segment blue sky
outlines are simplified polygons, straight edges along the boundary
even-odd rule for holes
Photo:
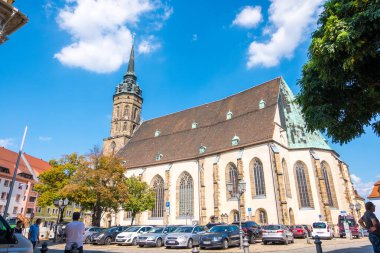
[[[136,32],[136,70],[144,98],[142,118],[149,119],[223,98],[278,76],[283,76],[294,92],[299,91],[296,82],[300,77],[301,69],[307,58],[307,49],[323,0],[300,1],[296,0],[248,1],[224,0],[216,1],[112,0],[35,0],[32,5],[29,1],[16,1],[15,6],[29,17],[29,23],[10,36],[10,40],[0,46],[0,101],[2,121],[0,128],[0,145],[17,151],[25,124],[29,129],[24,150],[28,153],[47,160],[72,152],[85,153],[95,145],[101,146],[103,138],[109,136],[113,94],[115,86],[120,82],[127,67],[132,34]],[[350,166],[354,181],[364,194],[375,180],[380,177],[379,140],[369,128],[366,135],[343,146],[331,144]]]

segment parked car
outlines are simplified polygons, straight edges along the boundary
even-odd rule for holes
[[[141,247],[147,246],[151,246],[160,247],[164,245],[164,241],[167,234],[172,232],[179,226],[157,226],[152,228],[146,233],[146,234],[138,236],[137,239],[137,244]]]
[[[333,231],[329,226],[327,222],[323,221],[317,221],[319,222],[314,222],[312,225],[312,236],[314,239],[317,234],[321,239],[332,239],[334,235],[333,236]]]
[[[199,245],[201,249],[208,248],[221,248],[226,249],[230,246],[235,245],[240,245],[240,236],[239,232],[240,230],[238,226],[234,225],[216,225],[203,234],[201,235]]]
[[[261,240],[262,240],[262,230],[260,225],[253,221],[248,221],[244,222],[241,222],[243,233],[244,231],[245,237],[246,235],[249,239],[249,243],[252,244],[256,243],[256,241]],[[231,224],[233,224],[239,226],[239,222],[235,222]]]
[[[166,236],[165,240],[165,244],[166,248],[179,247],[183,247],[192,248],[194,244],[195,245],[199,245],[200,235],[204,233],[205,233],[205,227],[201,226],[180,226],[171,233]]]
[[[308,237],[311,237],[312,235],[312,229],[310,225],[306,225],[304,224],[301,226],[305,226],[303,227],[307,230],[308,234]]]
[[[106,229],[103,230],[98,233],[92,235],[91,238],[91,243],[94,244],[101,244],[108,245],[115,241],[116,236],[124,230],[128,228],[127,226],[117,226],[113,227]]]
[[[33,253],[33,247],[31,242],[21,234],[15,233],[14,232],[10,226],[2,216],[0,215],[0,235],[1,240],[0,247],[0,252],[19,253]]]
[[[293,234],[293,237],[296,238],[306,238],[308,236],[308,232],[303,225],[292,225],[294,226],[290,226],[290,230]]]
[[[148,232],[152,227],[153,226],[132,226],[120,233],[116,236],[115,243],[117,243],[119,245],[131,245],[136,246],[137,244],[137,238],[140,234],[144,234]]]
[[[206,224],[207,229],[211,229],[213,227],[217,225],[225,225],[225,223],[219,223],[221,222],[215,223],[208,222],[210,223]]]
[[[353,237],[359,238],[360,236],[359,230],[359,226],[356,222],[354,217],[351,215],[340,215],[338,216],[338,220],[339,234],[340,238],[342,238],[346,236],[346,232],[344,226],[344,222],[347,222],[350,231]]]
[[[85,232],[83,238],[83,242],[86,243],[90,243],[91,241],[91,236],[94,234],[101,232],[103,229],[104,228],[96,227],[87,227],[86,229],[85,227]]]
[[[262,239],[264,245],[265,245],[269,242],[281,242],[285,244],[286,245],[290,243],[294,243],[294,238],[292,233],[289,229],[289,228],[281,224],[276,224],[278,225],[266,225],[262,227],[262,234],[263,232]]]

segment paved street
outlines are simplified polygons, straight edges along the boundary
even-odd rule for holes
[[[373,251],[371,246],[367,238],[351,240],[338,238],[328,241],[322,241],[323,252],[340,253],[372,253]],[[116,252],[114,253],[129,252],[143,253],[146,252],[165,253],[188,252],[192,251],[188,249],[166,249],[163,247],[159,249],[155,248],[142,248],[131,246],[121,246],[113,245],[109,246],[89,245],[85,245],[85,253],[97,253]],[[260,243],[254,245],[250,245],[250,252],[281,252],[304,253],[315,253],[315,244],[307,244],[305,240],[299,238],[294,244],[286,245],[263,245]],[[231,248],[227,250],[214,249],[216,250],[202,250],[201,252],[215,253],[216,252],[223,252],[228,253],[241,252],[240,248]],[[54,253],[63,251],[64,245],[62,244],[48,246],[50,247],[48,252]],[[41,252],[37,248],[34,253]]]

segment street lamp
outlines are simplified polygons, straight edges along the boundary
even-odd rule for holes
[[[246,190],[246,183],[243,179],[238,182],[238,186],[236,191],[234,191],[234,186],[232,182],[227,183],[227,189],[231,195],[232,196],[237,198],[238,202],[238,207],[239,221],[239,225],[240,245],[240,249],[242,248],[243,242],[242,233],[241,216],[241,212],[240,203],[241,197],[244,193]]]
[[[63,199],[54,198],[54,206],[58,207],[59,209],[59,211],[57,219],[57,223],[55,227],[54,240],[52,241],[56,242],[57,234],[58,223],[63,221],[63,216],[62,212],[67,205],[68,205],[69,201],[67,198]]]

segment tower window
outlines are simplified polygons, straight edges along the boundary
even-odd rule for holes
[[[226,115],[226,120],[228,120],[232,119],[233,113],[230,111],[228,111]]]
[[[197,128],[198,123],[197,122],[193,122],[192,125],[192,129],[193,129]]]
[[[156,137],[160,136],[161,132],[158,130],[156,130],[154,134],[155,138]]]
[[[127,129],[127,122],[124,122],[123,125],[123,131],[126,131]]]
[[[119,118],[120,114],[119,108],[120,109],[118,105],[116,108],[116,117]]]
[[[129,105],[125,106],[124,116],[127,120],[129,117],[129,106],[127,106]]]
[[[137,108],[134,108],[133,111],[133,119],[136,120],[137,116]]]
[[[266,104],[267,103],[263,100],[262,99],[259,103],[259,109],[261,109],[265,108]]]

